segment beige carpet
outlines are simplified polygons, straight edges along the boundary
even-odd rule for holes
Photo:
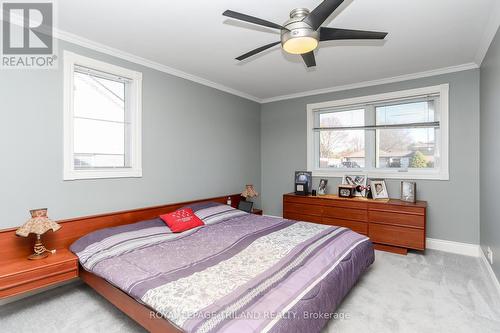
[[[423,333],[427,332],[474,333],[500,332],[500,296],[480,259],[428,250],[425,255],[411,253],[407,257],[380,252],[376,252],[376,261],[372,268],[359,282],[344,301],[337,312],[349,314],[349,319],[331,321],[325,331],[329,333],[334,332],[350,333],[373,332],[388,332]]]
[[[500,332],[500,296],[494,286],[480,260],[476,258],[454,255],[436,251],[427,251],[426,255],[412,254],[401,256],[380,252],[376,253],[376,262],[347,297],[338,310],[343,319],[331,320],[324,332],[354,332],[358,333],[373,332],[414,332],[423,333],[428,332],[473,333]],[[145,332],[140,327],[88,287],[82,284],[71,284],[0,307],[0,333],[38,332]]]

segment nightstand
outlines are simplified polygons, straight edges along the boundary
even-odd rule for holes
[[[263,211],[260,209],[253,208],[252,210],[252,214],[259,215],[263,215]]]
[[[69,280],[78,277],[78,260],[76,256],[67,249],[58,249],[56,253],[48,256],[47,258],[38,260],[29,260],[25,258],[14,260],[10,260],[6,262],[2,262],[0,266],[0,299],[20,294]]]

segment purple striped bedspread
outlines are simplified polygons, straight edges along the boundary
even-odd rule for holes
[[[85,269],[103,278],[152,310],[152,316],[161,316],[186,332],[319,332],[345,296],[362,274],[374,261],[373,247],[369,239],[348,229],[237,212],[226,220],[214,221],[205,226],[178,234],[171,233],[169,228],[159,219],[96,231],[76,241],[71,247]]]

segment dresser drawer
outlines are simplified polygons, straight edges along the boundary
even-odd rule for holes
[[[347,199],[340,198],[338,198],[334,200],[327,200],[326,205],[329,206],[354,209],[363,210],[367,210],[368,206],[367,202],[359,201],[356,199],[345,198]]]
[[[289,203],[295,203],[313,205],[322,205],[326,204],[325,200],[321,199],[320,197],[304,196],[284,196],[284,202]]]
[[[381,200],[372,200],[361,198],[341,198],[335,195],[309,196],[300,196],[286,193],[283,197],[283,210],[285,218],[348,228],[360,234],[368,236],[378,248],[383,250],[403,254],[407,253],[407,249],[425,250],[426,210],[427,204],[424,200],[411,203],[395,199]]]
[[[369,211],[369,222],[399,226],[407,226],[417,228],[424,228],[425,224],[425,217],[420,215],[405,214],[399,213],[388,212],[380,211]]]
[[[285,213],[284,214],[284,218],[287,219],[299,221],[303,221],[317,223],[322,223],[322,219],[321,216],[305,215],[306,214],[292,213],[287,212]]]
[[[408,204],[409,205],[393,205],[389,204],[373,203],[369,203],[369,210],[372,210],[383,211],[407,214],[425,215],[425,208],[421,207],[415,207]]]
[[[364,222],[355,221],[347,220],[332,218],[323,218],[322,223],[322,224],[326,224],[328,225],[345,227],[350,229],[356,232],[364,235],[368,235],[368,224]]]
[[[321,216],[323,212],[323,208],[324,207],[315,205],[303,204],[285,202],[284,207],[284,212],[288,213],[292,213],[310,215]]]
[[[388,245],[404,247],[420,250],[425,250],[425,236],[423,230],[412,228],[408,228],[396,226],[370,223],[369,226],[369,236],[373,243],[377,243],[388,244]]]
[[[330,218],[336,218],[348,220],[362,221],[364,222],[368,221],[367,214],[367,210],[335,207],[325,207],[323,211],[323,217]]]
[[[9,275],[5,275],[0,278],[0,298],[14,295],[47,286],[74,278],[78,277],[78,265],[76,260],[75,260],[37,268],[32,270],[24,271]]]

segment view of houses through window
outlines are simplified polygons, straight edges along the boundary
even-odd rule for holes
[[[348,109],[320,111],[316,112],[315,127],[318,133],[319,153],[319,169],[347,169],[366,168],[389,169],[432,169],[436,167],[438,149],[436,149],[436,134],[439,130],[439,122],[435,113],[437,97],[421,100],[394,102],[386,104],[370,105]]]

